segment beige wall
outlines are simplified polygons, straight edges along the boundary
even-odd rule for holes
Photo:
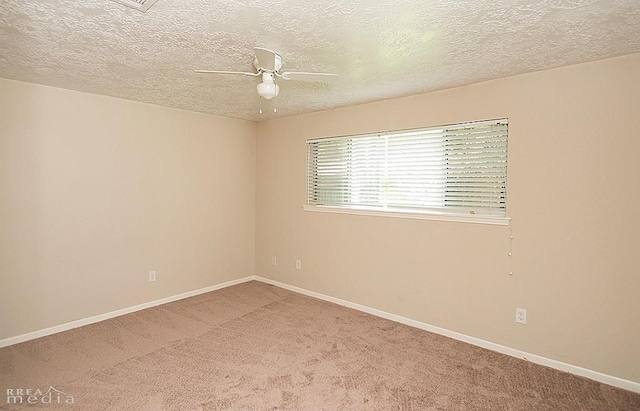
[[[640,383],[640,241],[640,158],[640,54],[502,79],[440,92],[264,122],[257,126],[257,189],[256,274],[542,356]],[[501,117],[509,117],[508,204],[513,233],[513,257],[509,258],[509,227],[305,212],[301,209],[305,199],[305,142],[307,138],[436,125]],[[516,307],[528,309],[528,325],[518,325],[514,320]],[[294,259],[302,259],[302,271],[295,270]],[[278,256],[278,266],[271,266],[271,256]]]
[[[256,274],[564,362],[640,382],[640,247],[635,235],[640,232],[640,137],[640,81],[640,54],[493,81],[452,90],[264,122],[255,124],[111,98],[0,79],[0,339],[243,277]],[[497,117],[510,117],[508,205],[513,222],[513,257],[509,258],[509,227],[305,212],[305,138],[418,127]],[[528,325],[514,323],[515,307],[528,309]],[[148,270],[158,270],[158,282],[147,283]],[[302,272],[294,269],[295,258],[303,260]],[[271,266],[271,256],[278,256],[278,266]]]
[[[101,96],[0,79],[0,339],[95,315],[254,274],[255,240],[255,124]],[[147,281],[149,270],[157,270],[158,279],[154,284]]]

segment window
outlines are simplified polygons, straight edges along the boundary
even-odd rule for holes
[[[441,218],[452,220],[506,224],[506,180],[508,119],[499,119],[420,129],[354,136],[312,139],[307,141],[307,210],[384,214],[404,217]]]

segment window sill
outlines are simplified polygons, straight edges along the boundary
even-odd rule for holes
[[[509,226],[511,218],[507,217],[502,217],[478,215],[448,214],[441,214],[421,212],[386,211],[378,210],[363,209],[351,208],[346,208],[323,206],[312,206],[304,205],[302,210],[315,212],[332,213],[360,215],[399,218],[419,219],[454,222],[470,223],[492,225]]]

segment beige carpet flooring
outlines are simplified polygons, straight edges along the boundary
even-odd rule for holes
[[[250,282],[31,341],[0,349],[0,409],[121,410],[551,410],[627,410],[640,411],[640,395],[513,358],[346,308],[257,282]],[[46,390],[50,385],[73,396],[73,404],[48,404],[6,404],[6,389],[28,388]]]

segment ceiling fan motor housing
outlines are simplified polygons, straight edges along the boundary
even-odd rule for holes
[[[254,58],[253,64],[256,70],[260,72],[279,72],[282,66],[282,59],[280,55],[276,53],[274,53],[275,58],[274,69],[274,70],[265,69],[264,67],[261,67],[257,57]]]

